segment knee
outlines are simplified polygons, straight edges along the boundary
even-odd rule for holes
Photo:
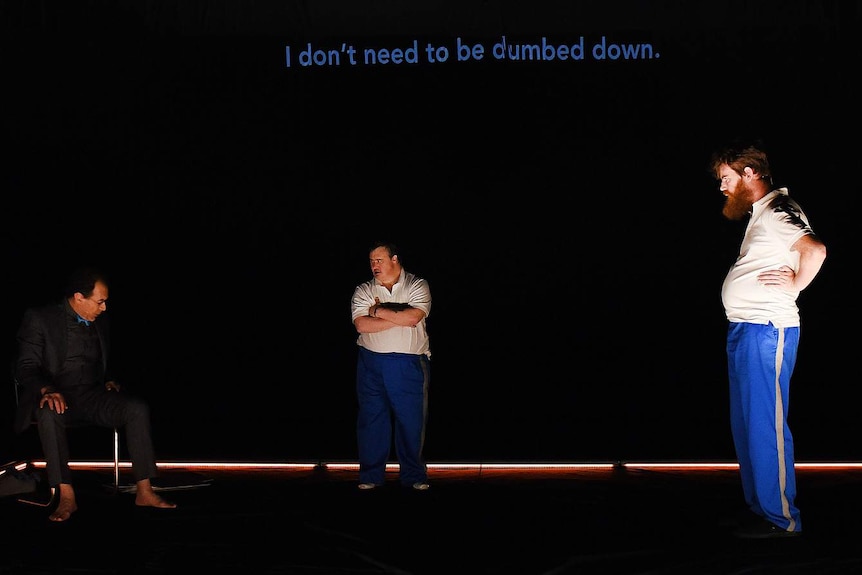
[[[48,425],[52,425],[61,420],[62,415],[47,407],[42,407],[35,410],[35,417],[36,421],[39,426]]]
[[[139,398],[130,398],[126,406],[126,410],[127,414],[130,419],[148,419],[150,415],[149,405],[143,400]]]

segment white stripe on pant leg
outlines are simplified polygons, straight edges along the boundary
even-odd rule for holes
[[[788,530],[795,530],[795,522],[791,516],[785,490],[786,486],[787,472],[786,466],[784,432],[783,399],[781,392],[780,377],[783,358],[785,328],[778,328],[778,338],[775,356],[775,377],[774,381],[775,389],[775,424],[778,453],[778,460],[779,482],[782,513],[789,522]]]

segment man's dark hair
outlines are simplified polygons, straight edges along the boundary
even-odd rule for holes
[[[721,165],[726,164],[741,176],[745,167],[749,167],[766,180],[771,181],[772,177],[769,160],[762,141],[756,138],[755,140],[737,140],[726,145],[712,154],[708,167],[711,175],[718,178]]]
[[[380,240],[373,243],[368,250],[368,254],[376,249],[383,247],[383,248],[387,249],[390,258],[397,255],[399,256],[399,260],[403,260],[397,246],[393,243],[388,241],[384,241]]]
[[[99,269],[91,266],[83,266],[73,270],[68,277],[64,293],[64,297],[71,297],[76,293],[81,293],[85,298],[91,296],[96,283],[100,281],[108,286],[108,281],[105,273]]]

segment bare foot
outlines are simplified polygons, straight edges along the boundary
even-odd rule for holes
[[[142,497],[140,493],[136,496],[135,503],[138,506],[162,508],[177,508],[176,504],[165,500],[158,495],[154,493],[151,495]]]
[[[57,506],[53,513],[49,516],[50,521],[59,522],[68,520],[77,509],[75,494],[71,484],[59,484],[59,501]]]
[[[149,479],[145,479],[137,482],[137,486],[135,502],[136,506],[162,508],[166,509],[171,508],[176,508],[176,504],[165,500],[154,491]]]

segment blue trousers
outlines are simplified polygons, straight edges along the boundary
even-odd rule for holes
[[[426,356],[398,353],[376,353],[359,346],[356,385],[358,404],[357,434],[360,469],[359,474],[360,483],[384,484],[385,480],[385,469],[390,453],[394,432],[394,443],[400,470],[399,475],[401,484],[407,486],[427,480],[427,470],[423,455],[427,409],[428,387],[430,379],[430,362]]]
[[[787,531],[801,531],[800,512],[795,505],[796,487],[793,438],[787,422],[790,382],[796,359],[800,332],[799,327],[777,328],[772,325],[730,322],[728,330],[727,346],[730,392],[730,420],[733,439],[738,460],[745,502],[752,511]]]

